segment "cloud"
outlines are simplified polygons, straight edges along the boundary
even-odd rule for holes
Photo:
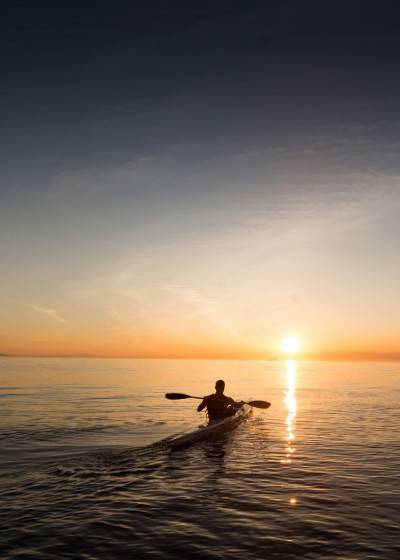
[[[178,300],[190,306],[193,313],[194,312],[200,316],[206,317],[213,325],[219,329],[221,333],[225,333],[233,337],[238,337],[239,333],[234,327],[224,314],[224,312],[216,302],[200,293],[198,290],[191,286],[180,284],[169,284],[162,286],[162,289]]]
[[[65,170],[54,175],[49,189],[43,195],[51,199],[63,201],[86,198],[91,200],[103,196],[114,198],[119,194],[128,194],[133,192],[137,195],[141,194],[143,190],[147,193],[150,188],[159,188],[163,186],[169,173],[173,167],[175,161],[167,157],[156,158],[146,155],[128,159],[123,163],[94,166],[78,167]]]
[[[37,312],[44,315],[53,320],[59,322],[66,323],[66,319],[59,315],[56,310],[52,309],[45,308],[31,303],[25,302],[24,301],[24,305]]]

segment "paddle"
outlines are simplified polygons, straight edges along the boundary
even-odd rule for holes
[[[192,398],[196,399],[203,400],[203,397],[191,396],[186,394],[178,393],[168,393],[164,395],[166,396],[165,397],[170,400],[179,400],[188,398]],[[270,408],[271,404],[270,402],[259,400],[254,400],[256,401],[251,401],[247,403],[244,403],[254,407],[264,409]]]
[[[203,397],[191,396],[186,394],[178,393],[168,393],[164,395],[167,399],[174,400],[179,400],[189,398],[191,398],[203,400]]]
[[[244,404],[247,404],[253,407],[264,409],[268,409],[271,405],[271,403],[266,401],[258,400],[254,400]]]

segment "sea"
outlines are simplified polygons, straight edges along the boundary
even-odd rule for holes
[[[150,360],[2,357],[0,365],[0,560],[119,559],[285,559],[398,560],[400,556],[400,363],[273,361]],[[182,449],[170,450],[167,440],[206,421],[203,413],[196,413],[197,399],[166,400],[165,392],[182,392],[199,397],[213,392],[215,381],[221,378],[226,382],[226,394],[238,400],[261,399],[272,403],[268,410],[257,409],[233,431]]]

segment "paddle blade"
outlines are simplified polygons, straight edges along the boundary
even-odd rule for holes
[[[166,396],[165,397],[170,400],[178,400],[183,399],[190,398],[190,396],[185,394],[179,393],[168,393],[164,395]]]
[[[249,405],[253,407],[264,409],[268,409],[271,405],[269,402],[260,400],[254,400],[256,401],[251,401],[247,403]]]

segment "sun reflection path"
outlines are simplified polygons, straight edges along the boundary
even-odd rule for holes
[[[286,427],[286,434],[285,457],[281,462],[289,465],[292,461],[293,455],[295,451],[294,443],[295,439],[295,420],[297,411],[296,388],[296,364],[295,360],[288,360],[287,363],[286,374],[287,388],[284,400],[287,408]]]

